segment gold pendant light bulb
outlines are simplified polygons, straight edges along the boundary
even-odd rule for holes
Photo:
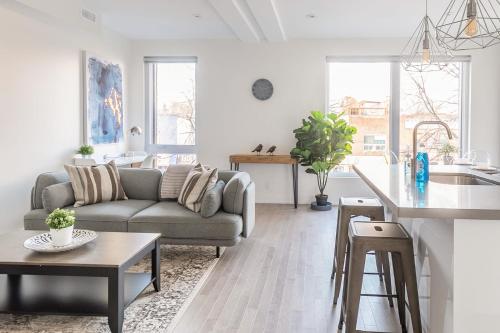
[[[477,35],[478,33],[479,28],[477,18],[477,11],[476,0],[470,0],[467,4],[467,25],[464,30],[465,35],[469,37],[473,37]]]
[[[426,29],[424,33],[425,34],[424,37],[422,44],[422,62],[425,64],[430,64],[431,60],[430,48],[429,33],[427,26],[426,24]]]
[[[477,35],[478,31],[478,23],[476,17],[473,17],[468,19],[468,22],[464,32],[468,37],[473,37]]]
[[[430,64],[431,60],[430,50],[428,48],[424,48],[422,54],[422,62],[425,64]]]

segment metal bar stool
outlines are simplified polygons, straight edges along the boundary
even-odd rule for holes
[[[403,333],[407,333],[405,314],[405,288],[408,295],[409,310],[414,333],[422,333],[415,265],[412,239],[403,227],[399,223],[383,222],[351,222],[349,226],[349,239],[347,247],[347,262],[344,277],[344,284],[339,329],[341,329],[345,319],[346,333],[355,333],[360,300],[360,296],[374,296],[361,294],[366,255],[368,251],[390,252],[393,264],[399,317]]]
[[[352,217],[360,216],[364,216],[376,221],[385,221],[384,207],[377,198],[341,197],[339,201],[336,237],[334,257],[333,264],[332,279],[335,279],[335,286],[333,303],[336,304],[339,297],[346,254],[346,248],[348,240],[348,228]],[[381,281],[385,280],[386,293],[391,295],[392,291],[390,269],[389,259],[387,253],[382,253],[374,252],[377,266],[377,273]],[[393,304],[392,297],[388,297],[389,304],[392,308]],[[366,274],[375,274],[368,271]],[[381,278],[384,274],[384,279]]]

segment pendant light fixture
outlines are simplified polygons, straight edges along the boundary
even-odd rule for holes
[[[420,22],[417,28],[404,48],[402,52],[402,64],[405,70],[415,72],[419,72],[438,71],[443,69],[452,58],[447,49],[440,45],[440,44],[436,38],[436,28],[432,21],[428,15],[427,0],[426,1],[425,17]]]
[[[500,43],[500,5],[500,0],[451,0],[437,25],[437,37],[441,44],[452,50],[463,50],[478,49],[485,48]]]

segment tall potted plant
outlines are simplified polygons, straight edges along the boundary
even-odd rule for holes
[[[346,156],[352,153],[353,136],[357,131],[355,127],[351,126],[338,114],[331,113],[327,114],[320,111],[312,111],[310,116],[306,119],[302,119],[302,126],[293,131],[297,140],[296,147],[292,149],[290,154],[299,161],[300,165],[308,167],[305,172],[316,175],[318,188],[320,193],[316,197],[316,204],[312,203],[311,207],[323,210],[331,208],[331,204],[328,201],[328,196],[324,193],[327,183],[330,171],[344,160]]]

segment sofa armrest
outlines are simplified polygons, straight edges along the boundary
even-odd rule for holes
[[[248,238],[253,230],[255,223],[255,182],[251,182],[247,187],[244,192],[243,213],[243,226],[242,237]]]
[[[30,211],[31,210],[37,209],[35,207],[35,189],[34,185],[31,189],[30,207]]]

